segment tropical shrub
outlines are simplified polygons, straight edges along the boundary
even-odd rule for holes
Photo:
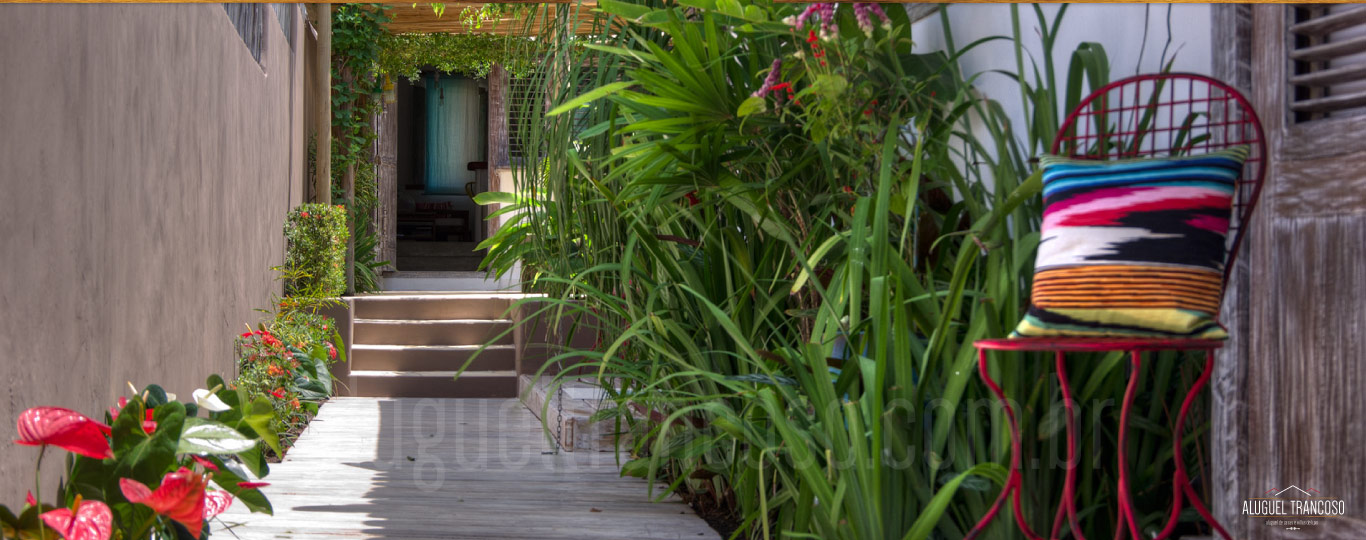
[[[330,366],[344,356],[344,347],[332,319],[310,311],[282,310],[261,325],[259,329],[241,334],[235,341],[238,360],[239,376],[229,387],[243,392],[251,399],[261,398],[270,404],[274,412],[273,432],[281,434],[283,440],[276,454],[290,446],[294,437],[317,411],[320,404],[333,394]]]
[[[210,521],[238,499],[254,512],[272,513],[270,503],[259,490],[268,471],[262,448],[276,444],[270,426],[274,419],[270,406],[262,400],[249,400],[243,392],[226,388],[221,377],[214,375],[207,379],[208,389],[195,390],[192,401],[180,402],[154,384],[111,407],[103,423],[71,410],[55,407],[39,407],[23,411],[18,420],[19,444],[39,447],[37,459],[40,466],[50,446],[68,451],[64,477],[55,504],[39,504],[41,481],[35,477],[35,488],[18,514],[0,505],[0,538],[90,540],[160,538],[204,538],[210,534]]]
[[[1095,88],[1109,76],[1103,50],[1089,43],[1074,53],[1065,92],[1055,77],[1051,51],[1060,21],[1035,8],[1047,54],[1042,67],[1019,62],[1016,74],[1029,123],[1017,132],[998,103],[982,98],[956,66],[958,54],[987,42],[1026,39],[1014,8],[1016,36],[989,38],[946,53],[914,54],[904,10],[857,4],[795,6],[758,1],[628,3],[600,0],[612,30],[584,38],[554,27],[553,20],[573,20],[574,5],[549,7],[529,19],[553,28],[538,39],[550,50],[532,85],[546,90],[545,100],[530,99],[519,109],[528,166],[514,171],[516,196],[486,197],[481,202],[507,204],[517,226],[486,241],[488,269],[505,273],[515,260],[529,261],[537,275],[528,287],[549,296],[526,303],[538,315],[569,318],[600,337],[592,350],[566,349],[544,368],[564,378],[593,372],[610,399],[598,417],[631,432],[623,472],[661,480],[695,504],[734,512],[742,521],[738,537],[958,539],[986,512],[1004,480],[1009,447],[1003,414],[976,377],[974,340],[1005,335],[1018,321],[1026,302],[1040,216],[1038,176],[1030,165],[1058,125],[1058,105],[1080,99],[1083,81]],[[1021,404],[1028,468],[1026,480],[1037,497],[1022,506],[1032,522],[1047,522],[1061,493],[1061,410],[1047,359],[1016,353],[993,364],[994,375]],[[1076,395],[1084,404],[1102,404],[1081,434],[1081,455],[1114,455],[1113,418],[1125,375],[1119,354],[1077,360],[1092,367]],[[1115,464],[1089,460],[1081,489],[1087,536],[1113,531]],[[1171,466],[1170,434],[1145,429],[1133,468],[1151,487],[1136,496],[1154,498]],[[1144,387],[1153,401],[1145,419],[1157,425],[1185,379],[1174,363],[1158,363],[1157,384]],[[986,537],[1011,538],[1012,530],[999,519]]]
[[[287,295],[317,298],[339,297],[347,290],[344,267],[346,246],[349,235],[346,224],[346,212],[344,207],[310,203],[293,208],[288,214],[284,230],[287,245],[284,271],[288,273],[286,277],[285,290]]]

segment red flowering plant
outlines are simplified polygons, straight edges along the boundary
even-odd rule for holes
[[[268,400],[249,400],[243,391],[226,388],[220,376],[210,376],[206,389],[195,390],[192,401],[181,402],[154,384],[112,406],[102,422],[72,410],[56,407],[37,407],[23,411],[17,420],[18,445],[37,447],[37,472],[50,449],[67,451],[63,480],[55,504],[41,503],[41,480],[35,477],[35,488],[18,514],[0,505],[0,538],[91,540],[159,538],[203,538],[209,534],[208,521],[237,499],[253,511],[271,513],[270,503],[260,491],[259,479],[268,474],[263,448],[279,446],[271,427],[275,416]]]
[[[332,319],[310,311],[286,308],[278,311],[257,329],[242,333],[235,341],[239,362],[239,376],[234,385],[251,397],[262,397],[270,403],[276,417],[275,431],[286,435],[285,447],[289,446],[291,436],[315,414],[320,403],[332,395],[332,379],[329,366],[344,357],[342,341]]]

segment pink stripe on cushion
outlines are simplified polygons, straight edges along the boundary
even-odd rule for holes
[[[1044,230],[1053,227],[1119,225],[1119,219],[1131,214],[1165,210],[1183,210],[1205,208],[1228,208],[1232,201],[1228,193],[1199,187],[1158,187],[1135,189],[1128,193],[1093,200],[1056,211],[1046,211],[1043,223]]]

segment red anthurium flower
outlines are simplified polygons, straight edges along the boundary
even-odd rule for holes
[[[154,419],[154,411],[148,408],[145,412],[145,419],[142,423],[142,428],[146,434],[150,435],[157,429],[157,423]]]
[[[122,409],[127,405],[128,401],[127,397],[120,397],[115,407],[110,407],[109,411],[110,411],[111,418],[117,418]]]
[[[110,434],[111,428],[74,411],[57,407],[35,407],[22,412],[17,420],[17,429],[20,439],[15,441],[19,444],[33,446],[53,445],[74,453],[97,459],[114,457],[106,436]]]
[[[211,491],[207,491],[204,496],[204,519],[208,520],[222,513],[228,509],[234,500],[232,494],[226,491],[216,490]]]
[[[53,510],[43,513],[40,517],[46,525],[57,531],[65,540],[106,540],[110,538],[112,531],[112,513],[105,503],[98,501],[84,501],[77,495],[75,510],[64,508]]]
[[[144,504],[157,513],[183,524],[195,538],[199,538],[202,528],[205,510],[205,494],[206,482],[205,477],[182,466],[177,472],[165,474],[161,484],[154,492],[142,483],[126,478],[120,478],[120,487],[123,494],[130,502]]]
[[[191,454],[191,456],[194,461],[202,466],[207,470],[218,471],[219,469],[217,465],[212,462],[212,461],[200,456]]]
[[[37,502],[33,495],[31,491],[26,493],[25,502],[26,506],[37,506]]]
[[[237,487],[241,489],[259,489],[259,488],[268,486],[271,484],[264,482],[237,482]]]
[[[271,392],[271,395],[278,399],[282,399],[286,397],[286,391],[282,388],[278,388]]]

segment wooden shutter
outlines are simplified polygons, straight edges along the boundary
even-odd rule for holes
[[[1291,73],[1290,78],[1290,105],[1295,123],[1366,114],[1366,6],[1343,4],[1309,5],[1290,8],[1289,20]]]
[[[1359,458],[1366,439],[1366,373],[1362,360],[1366,345],[1366,213],[1366,135],[1366,14],[1361,7],[1258,4],[1252,7],[1252,96],[1268,139],[1270,165],[1260,204],[1249,224],[1246,309],[1240,329],[1249,339],[1238,360],[1246,374],[1236,389],[1243,417],[1238,433],[1243,461],[1237,474],[1240,492],[1220,500],[1252,498],[1275,486],[1291,485],[1314,489],[1324,497],[1346,500],[1346,516],[1316,519],[1320,524],[1295,532],[1235,513],[1231,521],[1239,539],[1313,538],[1317,540],[1361,540],[1366,535],[1366,461]]]

